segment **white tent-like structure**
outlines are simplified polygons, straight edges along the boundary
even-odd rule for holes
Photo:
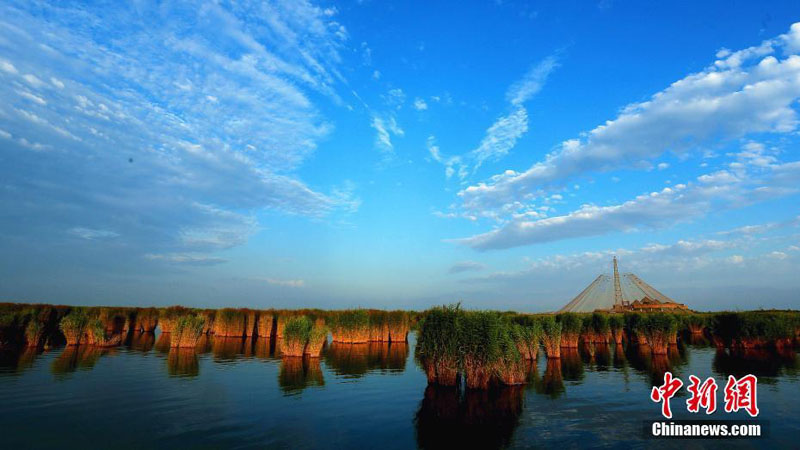
[[[601,274],[578,295],[561,309],[557,312],[593,312],[597,310],[618,311],[641,309],[685,309],[685,306],[677,303],[648,284],[632,273],[619,274],[616,256],[613,260],[613,275]]]

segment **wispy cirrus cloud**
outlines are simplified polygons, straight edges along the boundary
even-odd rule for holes
[[[763,42],[759,45],[735,52],[721,50],[713,64],[705,69],[675,82],[646,101],[627,105],[618,116],[576,138],[565,141],[554,151],[525,171],[508,170],[492,177],[488,181],[467,187],[460,194],[468,208],[497,208],[543,189],[558,188],[571,178],[587,173],[602,172],[623,168],[651,167],[651,160],[669,151],[682,155],[718,141],[724,142],[756,133],[790,133],[797,129],[798,117],[795,105],[800,95],[800,57],[796,43],[800,40],[800,23],[792,25],[788,33]]]
[[[528,113],[524,104],[529,101],[541,90],[550,75],[559,65],[557,56],[549,56],[535,65],[520,79],[511,85],[505,95],[511,110],[498,118],[486,131],[479,145],[471,151],[459,156],[443,157],[437,160],[445,165],[447,179],[456,173],[462,180],[482,166],[485,161],[496,161],[507,155],[516,145],[518,140],[528,132]]]
[[[140,9],[121,3],[93,10],[64,4],[7,3],[0,7],[0,96],[0,124],[4,158],[0,173],[4,181],[0,204],[8,213],[1,220],[5,237],[19,247],[27,234],[57,239],[65,230],[88,241],[113,237],[119,255],[159,262],[191,264],[224,262],[207,254],[244,243],[259,228],[256,213],[262,209],[317,218],[353,210],[352,191],[333,190],[328,194],[306,184],[294,173],[316,149],[317,142],[331,132],[333,126],[320,114],[317,101],[341,105],[337,89],[344,84],[340,53],[348,39],[347,30],[335,20],[335,10],[320,8],[306,1],[270,3],[242,2],[230,7],[209,3],[180,5],[170,4],[156,10]]]

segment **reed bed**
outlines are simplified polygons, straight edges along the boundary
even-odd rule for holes
[[[180,306],[172,306],[159,310],[159,318],[158,320],[162,333],[172,333],[181,317],[191,313],[190,309]]]
[[[400,310],[387,312],[387,317],[389,332],[389,337],[391,342],[407,342],[407,337],[411,327],[411,316],[409,312]]]
[[[78,345],[85,340],[84,335],[89,322],[89,318],[86,313],[82,308],[75,308],[61,320],[59,327],[65,338],[67,346],[74,346]]]
[[[367,311],[362,309],[339,311],[332,314],[331,332],[333,341],[344,343],[365,343],[369,341],[369,315]]]
[[[271,338],[273,334],[274,318],[274,313],[271,311],[260,311],[258,315],[257,322],[257,333],[258,337],[263,338]]]
[[[467,388],[476,389],[487,389],[491,383],[510,385],[525,383],[527,363],[519,351],[515,326],[508,317],[500,313],[491,311],[463,311],[458,304],[433,309],[428,311],[420,326],[420,336],[417,347],[417,356],[426,372],[429,383],[450,386],[456,385],[459,375],[464,378]]]
[[[100,347],[111,347],[119,345],[122,340],[120,334],[114,334],[107,331],[105,322],[100,317],[93,317],[88,320],[85,330],[85,338],[88,345]]]
[[[325,325],[323,320],[317,319],[311,329],[306,347],[304,353],[304,354],[314,358],[319,358],[327,341],[327,337],[330,329]]]
[[[583,328],[583,321],[581,316],[575,313],[564,313],[556,316],[556,320],[561,323],[561,347],[574,348],[578,348],[579,337]]]
[[[248,309],[241,310],[245,317],[245,328],[244,337],[252,337],[257,334],[257,327],[258,311]]]
[[[622,345],[625,335],[624,329],[625,325],[624,317],[620,314],[610,314],[608,320],[611,334],[611,338],[614,343],[618,345]]]
[[[387,311],[377,310],[368,310],[369,320],[369,333],[368,340],[371,342],[390,342],[390,335],[388,318],[389,314]]]
[[[708,327],[714,343],[719,347],[746,349],[774,347],[779,349],[790,348],[797,342],[798,334],[800,327],[800,313],[793,311],[749,311],[751,312],[723,313],[713,313],[708,318]]]
[[[605,313],[596,312],[591,315],[591,324],[593,335],[592,343],[602,343],[604,344],[609,342],[611,338],[611,331],[609,314]]]
[[[670,336],[677,331],[677,321],[674,315],[667,313],[653,313],[644,314],[641,320],[636,323],[637,328],[633,331],[638,335],[644,335],[651,350],[654,355],[666,355],[668,350]]]
[[[245,334],[245,329],[247,321],[245,314],[240,310],[229,308],[225,308],[218,311],[215,318],[214,327],[214,335],[222,337],[243,337]]]
[[[203,331],[202,333],[207,335],[213,333],[214,327],[214,323],[216,318],[217,310],[211,309],[204,309],[200,314],[204,321]]]
[[[542,343],[548,360],[561,358],[562,322],[557,321],[554,316],[543,316],[540,320],[542,327]]]
[[[646,335],[640,331],[644,329],[641,323],[644,319],[645,315],[643,313],[627,312],[624,315],[625,326],[628,333],[628,337],[630,341],[639,345],[646,345],[648,344]]]
[[[159,313],[158,309],[152,307],[148,308],[139,309],[137,313],[136,324],[134,327],[134,332],[136,330],[149,333],[153,333],[158,325],[159,319]]]
[[[542,340],[543,330],[541,322],[532,316],[528,315],[519,315],[514,318],[514,334],[516,343],[518,350],[522,357],[528,360],[536,361],[538,354],[539,345]]]
[[[297,316],[289,319],[286,323],[283,337],[281,341],[281,352],[283,357],[302,357],[305,352],[309,339],[313,325],[310,319],[304,316]]]
[[[203,334],[205,323],[205,319],[201,316],[194,314],[185,314],[176,320],[170,342],[171,348],[195,348],[200,338]]]

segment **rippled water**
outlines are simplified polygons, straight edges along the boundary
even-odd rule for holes
[[[387,344],[328,345],[321,360],[283,359],[269,340],[207,339],[199,352],[170,349],[166,339],[149,335],[136,336],[127,346],[106,350],[85,347],[53,349],[42,353],[5,351],[0,356],[0,448],[142,448],[146,447],[205,448],[281,447],[286,448],[356,448],[551,447],[557,443],[568,448],[599,447],[722,447],[797,448],[800,434],[800,361],[797,355],[762,352],[735,355],[699,345],[681,346],[662,359],[639,354],[636,348],[594,347],[564,354],[561,361],[548,363],[542,355],[532,371],[527,386],[479,392],[430,387],[413,357],[414,334],[407,345]],[[684,378],[715,376],[721,389],[728,374],[754,373],[759,376],[759,422],[770,422],[770,438],[745,441],[674,441],[644,440],[641,422],[659,419],[659,406],[648,399],[653,382],[661,383],[664,369]],[[685,411],[685,388],[672,402],[676,419],[695,418]],[[745,419],[745,413],[727,414],[718,409],[711,419]]]

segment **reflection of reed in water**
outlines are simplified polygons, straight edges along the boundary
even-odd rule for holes
[[[199,373],[199,360],[196,351],[192,348],[172,348],[169,353],[167,359],[167,367],[169,375],[175,377],[196,377]]]
[[[154,347],[157,352],[162,353],[168,354],[170,350],[171,346],[171,333],[161,333],[156,341]]]
[[[368,371],[378,371],[392,373],[404,371],[409,349],[407,343],[401,342],[392,343],[374,342],[363,344],[349,344],[337,342],[332,342],[325,353],[325,363],[339,375],[358,377],[364,376]]]
[[[622,344],[616,344],[614,348],[613,363],[614,367],[618,369],[626,368],[627,364],[627,359],[624,348]]]
[[[255,339],[254,346],[254,353],[255,357],[263,359],[275,359],[275,340],[268,338],[260,338]]]
[[[324,386],[324,379],[319,358],[299,357],[284,357],[281,362],[278,380],[280,388],[286,393],[297,393],[310,386]]]
[[[784,371],[789,374],[796,373],[799,364],[796,355],[793,351],[777,352],[771,349],[738,349],[727,351],[723,349],[718,349],[712,363],[713,371],[724,376],[733,375],[737,378],[749,374],[765,378],[759,381],[768,384],[774,382],[768,378],[780,376]]]
[[[611,353],[610,349],[609,344],[605,343],[596,343],[595,346],[596,350],[595,361],[596,369],[599,371],[606,371],[610,365],[611,361]]]
[[[561,366],[561,372],[565,380],[570,381],[578,381],[583,379],[584,375],[584,371],[583,362],[577,348],[570,348],[562,347],[561,352],[560,364]]]
[[[149,352],[155,345],[155,337],[154,333],[148,332],[138,332],[138,331],[131,334],[129,341],[129,348],[134,351],[145,353]]]
[[[637,346],[628,347],[628,361],[633,368],[649,376],[651,385],[655,386],[663,384],[663,376],[668,371],[672,372],[675,377],[680,375],[677,371],[678,367],[682,365],[683,360],[678,351],[676,350],[666,354],[653,354],[648,346]]]
[[[53,362],[51,366],[51,372],[57,375],[71,373],[78,369],[87,370],[91,370],[95,365],[101,356],[114,352],[114,350],[88,345],[82,345],[78,346],[66,346],[60,355]]]
[[[486,390],[476,390],[468,389],[461,393],[454,387],[431,385],[427,386],[419,409],[415,418],[417,441],[419,448],[494,448],[508,446],[519,421],[523,407],[524,386],[507,386]]]
[[[553,398],[557,398],[565,392],[561,364],[558,359],[551,359],[546,362],[545,372],[543,376],[540,376],[534,365],[528,376],[528,386],[534,390],[538,394],[545,395]]]
[[[215,336],[212,340],[212,352],[215,360],[220,361],[233,360],[244,354],[246,339],[238,337],[233,337]]]
[[[196,346],[194,350],[199,354],[204,354],[210,352],[212,348],[212,339],[209,335],[205,334],[199,338]]]
[[[691,333],[686,333],[681,337],[683,337],[683,341],[692,346],[703,348],[708,347],[712,345],[711,341],[703,334]]]

